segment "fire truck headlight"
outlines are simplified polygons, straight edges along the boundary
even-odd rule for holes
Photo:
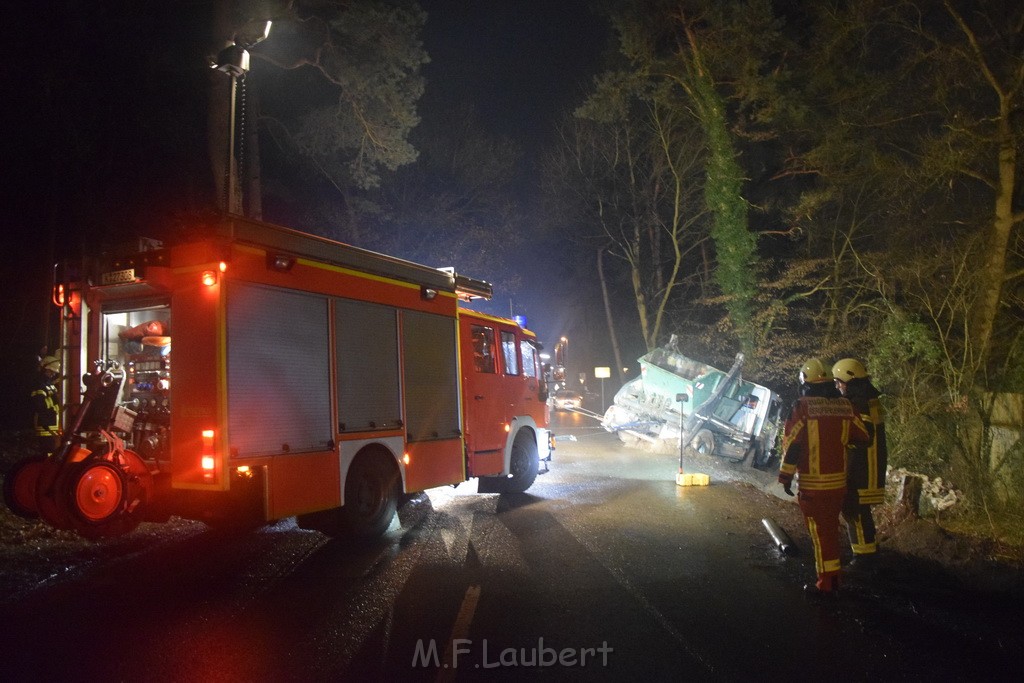
[[[216,284],[217,280],[217,272],[212,270],[207,270],[202,273],[201,281],[203,285],[208,286],[208,287]]]

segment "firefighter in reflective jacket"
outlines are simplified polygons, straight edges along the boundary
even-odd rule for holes
[[[787,494],[793,495],[791,488],[794,475],[799,473],[798,501],[813,543],[817,582],[804,587],[807,592],[822,594],[835,594],[839,587],[840,566],[839,521],[846,491],[846,449],[848,444],[869,441],[868,432],[850,402],[844,398],[834,398],[832,379],[819,359],[811,359],[801,368],[800,379],[803,391],[785,425],[783,441],[784,454],[778,479]]]
[[[49,455],[55,451],[59,441],[59,429],[58,425],[59,407],[57,400],[57,390],[54,382],[59,375],[60,363],[55,356],[44,356],[39,363],[39,370],[36,385],[31,394],[34,433],[40,454]]]
[[[854,557],[850,568],[869,568],[877,553],[876,530],[870,507],[884,502],[887,455],[883,410],[879,398],[880,393],[872,384],[864,365],[856,359],[848,358],[839,361],[833,366],[832,371],[836,386],[844,397],[850,400],[866,427],[871,438],[869,442],[850,449],[848,456],[847,494],[843,510],[843,516],[847,523],[849,537]]]

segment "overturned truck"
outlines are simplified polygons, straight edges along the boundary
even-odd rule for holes
[[[742,379],[743,354],[738,354],[731,370],[725,372],[680,354],[674,334],[668,344],[654,350],[638,359],[641,369],[640,376],[626,383],[618,392],[603,418],[602,427],[617,434],[624,443],[647,443],[657,450],[678,450],[681,443],[701,454],[712,455],[760,468],[767,467],[776,455],[776,442],[780,426],[781,402],[779,395],[765,387]]]

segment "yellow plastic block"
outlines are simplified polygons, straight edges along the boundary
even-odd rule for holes
[[[697,473],[687,474],[681,472],[677,474],[676,480],[677,486],[708,486],[710,482],[710,475]]]

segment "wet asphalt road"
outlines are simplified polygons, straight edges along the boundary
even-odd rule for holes
[[[622,680],[1018,680],[1024,671],[1020,608],[916,582],[912,574],[851,582],[851,591],[837,603],[805,598],[800,587],[812,572],[810,556],[784,557],[772,545],[759,520],[789,504],[714,476],[710,487],[684,488],[675,486],[676,458],[627,449],[582,416],[559,414],[557,430],[578,440],[560,442],[551,470],[522,496],[477,495],[475,483],[431,491],[410,501],[381,544],[359,550],[286,521],[249,534],[230,536],[197,528],[55,583],[0,607],[0,679],[53,681]]]

